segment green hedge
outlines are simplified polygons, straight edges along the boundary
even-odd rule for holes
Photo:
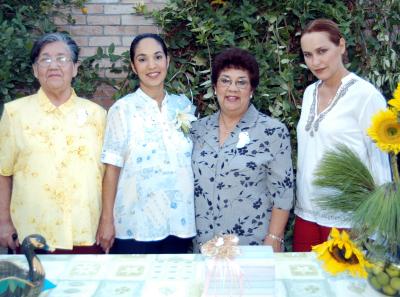
[[[45,33],[55,31],[57,28],[52,20],[56,16],[64,18],[73,23],[71,15],[59,13],[59,8],[76,7],[82,7],[84,0],[60,0],[56,1],[48,0],[37,1],[23,0],[9,0],[0,2],[0,88],[0,115],[4,103],[29,94],[36,90],[38,86],[33,74],[30,62],[30,52],[34,42],[38,37]]]
[[[172,92],[185,93],[188,97],[192,97],[202,115],[214,112],[217,108],[217,103],[211,86],[210,73],[212,58],[223,49],[234,46],[247,49],[255,55],[260,65],[260,83],[253,100],[258,109],[283,121],[291,130],[294,158],[296,154],[295,128],[299,117],[303,90],[315,79],[305,65],[302,57],[300,45],[300,32],[310,20],[321,17],[330,18],[337,22],[346,38],[349,61],[347,68],[372,82],[389,99],[400,77],[400,68],[397,61],[400,50],[400,1],[393,0],[373,1],[351,0],[345,1],[333,0],[288,0],[284,1],[266,0],[218,1],[225,3],[213,5],[208,1],[184,0],[170,0],[164,9],[146,15],[153,18],[162,31],[171,53],[171,62],[166,86]],[[113,62],[122,61],[122,67],[112,67],[112,71],[127,73],[126,79],[121,83],[109,81],[116,89],[115,98],[119,98],[136,87],[139,83],[130,70],[128,51],[121,56],[114,55],[114,45],[105,52],[99,50],[96,59],[109,59]],[[140,6],[140,12],[147,10]]]
[[[320,17],[332,18],[339,23],[347,41],[350,64],[349,69],[368,79],[380,89],[388,98],[400,77],[400,68],[397,64],[400,44],[399,26],[400,22],[400,1],[396,0],[369,1],[361,0],[287,0],[217,1],[225,4],[210,5],[210,1],[186,0],[170,0],[164,9],[154,12],[150,15],[161,28],[172,54],[172,60],[167,86],[173,92],[184,92],[191,98],[191,93],[202,114],[208,114],[216,110],[216,99],[213,95],[210,82],[210,69],[212,57],[224,48],[236,46],[248,49],[255,55],[260,64],[261,76],[260,85],[254,97],[254,103],[261,110],[279,118],[287,124],[289,128],[294,128],[297,122],[303,90],[314,79],[304,65],[299,44],[299,35],[301,30],[308,21]],[[43,33],[55,30],[55,25],[50,21],[60,8],[73,5],[82,7],[84,0],[34,1],[12,0],[0,5],[0,53],[2,57],[0,64],[0,110],[3,103],[30,93],[37,88],[29,63],[29,53],[34,40]],[[129,54],[115,55],[113,44],[104,52],[99,48],[97,55],[83,61],[74,86],[81,96],[91,97],[99,83],[105,82],[114,86],[117,91],[115,97],[118,98],[136,87],[137,83],[129,68]],[[112,71],[126,73],[126,80],[120,81],[103,79],[98,76],[100,59],[108,59],[115,63],[122,60],[122,67],[112,67]],[[146,8],[138,4],[136,12],[145,12]],[[64,16],[72,22],[71,16]]]
[[[399,26],[400,20],[400,1],[346,1],[304,0],[274,1],[276,0],[227,1],[222,5],[212,5],[207,1],[172,0],[164,9],[153,13],[156,23],[162,28],[166,40],[172,52],[173,62],[169,73],[174,79],[167,84],[173,91],[181,91],[187,94],[189,86],[202,113],[208,114],[216,109],[216,100],[213,94],[210,82],[210,67],[212,57],[224,48],[235,46],[247,49],[255,55],[260,65],[260,84],[254,97],[254,103],[261,110],[281,119],[293,130],[297,122],[304,88],[315,79],[304,65],[299,44],[299,35],[305,24],[313,19],[321,17],[331,18],[337,22],[346,37],[350,62],[348,68],[366,78],[382,90],[387,97],[400,79],[400,68],[397,63],[400,46]]]

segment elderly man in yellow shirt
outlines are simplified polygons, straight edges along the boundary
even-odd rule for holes
[[[15,250],[19,245],[19,240],[32,233],[39,233],[45,237],[49,245],[61,253],[88,253],[99,252],[102,250],[94,245],[101,207],[101,186],[104,169],[100,161],[100,157],[106,113],[102,107],[90,101],[77,96],[71,86],[72,79],[77,75],[79,47],[69,36],[59,33],[51,33],[43,36],[34,44],[31,55],[34,74],[41,86],[37,93],[5,104],[0,124],[0,245]]]

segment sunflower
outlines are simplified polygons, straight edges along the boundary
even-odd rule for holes
[[[400,82],[399,82],[396,89],[393,94],[393,99],[389,100],[388,103],[391,106],[397,111],[399,112],[400,110]]]
[[[368,134],[381,150],[387,152],[392,152],[396,154],[400,152],[400,124],[397,118],[397,114],[391,110],[385,110],[379,112],[373,116],[371,125],[367,132]]]
[[[347,271],[353,276],[357,276],[365,278],[367,277],[367,273],[364,268],[372,266],[364,257],[362,253],[350,239],[346,231],[339,232],[336,228],[332,228],[329,238],[326,242],[312,247],[312,250],[317,253],[319,259],[324,261],[324,269],[333,275],[337,275],[339,273]]]

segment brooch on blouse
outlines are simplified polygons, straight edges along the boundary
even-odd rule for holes
[[[245,132],[240,132],[238,136],[239,139],[237,143],[236,148],[242,148],[248,144],[250,143],[250,139],[249,134],[246,130]]]
[[[82,108],[78,110],[77,109],[76,118],[78,126],[83,126],[86,122],[89,115],[88,111],[86,109]]]
[[[188,135],[191,127],[191,122],[192,122],[198,119],[194,116],[194,115],[190,113],[191,109],[191,106],[187,106],[185,109],[181,110],[176,110],[175,125],[175,126],[179,131],[179,129],[183,132],[185,136]]]

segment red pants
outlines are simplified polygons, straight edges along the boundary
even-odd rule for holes
[[[315,245],[321,244],[327,240],[331,230],[331,227],[325,227],[317,224],[317,223],[306,221],[296,215],[294,227],[293,248],[293,252],[307,252],[311,251],[311,247]],[[339,231],[344,230],[340,228],[337,228]]]

